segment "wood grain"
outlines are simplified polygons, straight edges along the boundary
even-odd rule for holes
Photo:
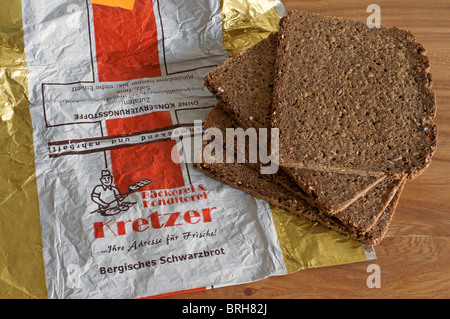
[[[450,0],[418,1],[380,1],[374,2],[381,7],[381,24],[388,27],[393,26],[409,30],[415,34],[418,42],[423,44],[430,59],[438,110],[436,118],[438,129],[438,147],[429,169],[417,179],[407,182],[395,216],[386,238],[376,249],[377,259],[373,261],[331,267],[303,270],[286,276],[272,277],[253,283],[173,296],[169,298],[375,298],[450,298],[450,52]],[[369,14],[365,8],[374,1],[349,0],[329,1],[315,0],[309,1],[287,0],[283,2],[287,10],[295,9],[336,16],[346,17],[365,22]],[[372,263],[379,265],[381,270],[381,288],[368,288],[366,282],[368,275],[367,266]]]

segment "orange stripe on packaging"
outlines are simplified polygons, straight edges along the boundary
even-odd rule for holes
[[[93,4],[97,4],[114,7],[120,7],[124,9],[132,10],[134,6],[135,0],[91,0],[92,5]]]

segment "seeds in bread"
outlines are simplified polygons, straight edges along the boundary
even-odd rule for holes
[[[421,173],[429,164],[436,147],[437,130],[433,120],[436,111],[434,94],[431,89],[431,75],[427,72],[429,61],[422,47],[411,33],[395,28],[369,28],[365,24],[351,20],[294,11],[282,19],[279,32],[273,105],[272,126],[280,128],[280,165],[285,166],[377,176],[384,173],[400,176],[406,171],[412,178]]]
[[[277,33],[273,33],[267,38],[255,44],[251,47],[241,52],[233,58],[229,59],[222,65],[212,70],[205,78],[205,86],[216,96],[218,100],[224,102],[228,112],[240,120],[244,127],[254,127],[256,128],[267,127],[271,120],[271,111],[270,106],[272,99],[272,95],[274,79],[274,68],[276,53]],[[264,107],[258,107],[261,102]]]

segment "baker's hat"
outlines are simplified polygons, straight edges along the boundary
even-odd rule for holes
[[[102,177],[101,175],[102,179],[104,177],[108,177],[106,176],[112,177],[109,171],[110,170],[102,170]]]

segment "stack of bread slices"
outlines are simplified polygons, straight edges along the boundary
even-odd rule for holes
[[[281,20],[279,31],[235,56],[210,72],[204,83],[219,101],[205,119],[205,128],[218,128],[225,133],[226,128],[279,129],[279,148],[277,159],[280,169],[274,174],[261,174],[259,166],[251,163],[212,163],[206,159],[195,165],[205,174],[285,209],[303,218],[318,222],[334,230],[370,245],[379,245],[387,231],[406,181],[419,175],[427,167],[436,148],[437,130],[433,121],[436,111],[434,94],[431,89],[432,78],[428,72],[429,62],[424,49],[411,33],[397,28],[370,28],[365,24],[347,19],[328,17],[306,12],[292,11]]]

